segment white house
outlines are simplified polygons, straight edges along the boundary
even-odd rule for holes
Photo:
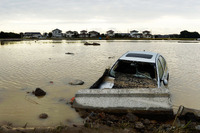
[[[143,34],[141,33],[137,33],[139,34],[135,34],[131,37],[136,38],[143,38]]]
[[[130,30],[130,36],[134,38],[138,38],[140,36],[138,34],[140,33],[136,30],[132,30],[131,32]]]
[[[62,31],[58,29],[56,29],[52,31],[52,37],[57,37],[55,38],[59,37],[57,38],[62,37]]]
[[[89,37],[97,37],[100,33],[96,31],[90,31],[89,33]]]
[[[112,30],[110,30],[106,32],[107,36],[112,37],[114,36],[114,31]]]
[[[142,34],[143,34],[143,38],[152,38],[153,37],[151,33],[152,32],[145,30],[147,31],[143,31]]]
[[[71,38],[74,36],[75,32],[71,31],[67,31],[66,33],[66,37]]]
[[[88,34],[86,30],[82,30],[81,32],[80,30],[80,34],[79,37],[84,38],[84,37],[88,37]]]
[[[41,38],[42,36],[40,32],[25,32],[23,35],[24,38]]]

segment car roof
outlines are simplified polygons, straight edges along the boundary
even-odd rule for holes
[[[118,59],[120,60],[135,61],[141,62],[154,63],[156,63],[156,57],[160,54],[156,53],[143,51],[138,52],[140,51],[129,51],[123,55]]]

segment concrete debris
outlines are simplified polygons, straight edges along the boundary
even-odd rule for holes
[[[48,118],[48,115],[45,113],[43,113],[39,115],[39,118],[44,119]]]
[[[43,90],[39,88],[36,88],[36,90],[32,92],[35,96],[45,96],[46,94],[47,93]]]
[[[80,80],[75,80],[68,83],[71,85],[83,85],[84,83],[84,81]]]

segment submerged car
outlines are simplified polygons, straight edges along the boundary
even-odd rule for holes
[[[167,65],[166,61],[163,56],[157,53],[148,52],[142,51],[144,52],[128,52],[121,56],[114,64],[111,69],[104,72],[103,76],[98,79],[89,89],[83,89],[78,91],[75,96],[75,100],[73,106],[77,109],[85,109],[106,111],[113,112],[122,112],[126,111],[138,113],[147,113],[168,114],[172,114],[172,107],[170,97],[170,93],[168,87],[169,74]]]
[[[118,59],[109,72],[109,76],[110,80],[115,80],[115,84],[110,82],[104,82],[100,84],[99,88],[149,88],[155,88],[155,87],[159,88],[167,85],[168,84],[169,74],[167,64],[164,58],[164,57],[157,53],[147,52],[128,52]],[[120,84],[120,82],[122,83],[122,81],[126,81],[127,79],[127,84]],[[98,88],[97,86],[93,86],[93,88]]]

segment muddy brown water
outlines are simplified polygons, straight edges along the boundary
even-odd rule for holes
[[[181,43],[177,41],[127,41],[123,40],[117,41],[87,41],[92,43],[95,42],[102,44],[99,46],[85,46],[83,41],[62,41],[46,41],[31,41],[7,42],[3,45],[0,45],[0,124],[8,122],[13,124],[15,126],[24,126],[27,122],[27,126],[53,126],[61,124],[81,123],[82,121],[78,114],[68,105],[67,106],[66,101],[73,97],[76,92],[80,89],[88,88],[103,74],[104,70],[110,66],[124,53],[128,51],[143,51],[143,50],[160,53],[164,56],[168,64],[170,75],[169,86],[172,96],[172,100],[174,107],[181,105],[191,108],[200,109],[200,104],[199,100],[200,94],[200,53],[200,43]],[[27,93],[32,91],[39,87],[47,92],[46,96],[39,98]],[[68,84],[71,80],[80,79],[86,83],[81,86],[73,86]],[[49,117],[43,120],[38,119],[41,113],[47,113]],[[69,52],[75,54],[65,54]]]

